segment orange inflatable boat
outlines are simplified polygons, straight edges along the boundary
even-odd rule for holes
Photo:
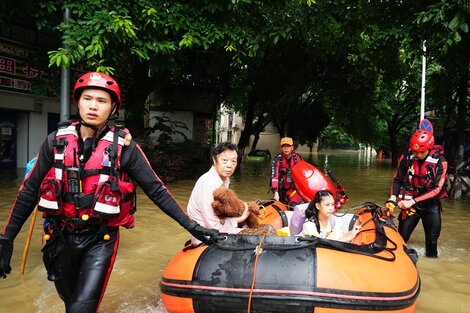
[[[352,243],[347,243],[314,237],[225,235],[213,239],[214,243],[209,246],[205,245],[179,252],[171,261],[164,272],[160,285],[163,304],[169,313],[204,312],[312,312],[316,313],[367,312],[414,312],[420,288],[420,278],[416,267],[417,255],[415,251],[408,248],[396,230],[391,217],[385,218],[381,216],[379,207],[373,204],[366,204],[355,214],[344,214],[336,217],[350,230],[358,218],[363,227]],[[277,202],[266,203],[264,219],[278,228],[287,226],[291,212],[285,212],[285,206]]]

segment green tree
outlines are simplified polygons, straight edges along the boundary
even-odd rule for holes
[[[429,51],[428,56],[438,70],[434,71],[430,81],[430,88],[431,108],[435,109],[446,118],[444,127],[447,131],[447,147],[446,152],[453,162],[454,167],[461,166],[463,159],[465,136],[465,129],[470,120],[469,100],[470,66],[470,37],[469,33],[470,15],[470,2],[466,0],[451,0],[449,1],[434,1],[425,8],[418,16],[416,26],[422,29],[421,33],[424,38]]]
[[[345,131],[355,139],[382,148],[387,142],[396,160],[400,145],[414,128],[418,119],[421,46],[425,39],[428,51],[427,109],[432,109],[443,118],[436,122],[448,128],[455,123],[459,130],[455,145],[463,146],[464,126],[468,120],[469,42],[468,30],[469,10],[468,0],[432,1],[298,1],[241,1],[160,1],[140,0],[129,3],[125,1],[65,1],[37,0],[17,9],[13,3],[2,3],[1,21],[11,21],[12,16],[31,16],[41,28],[56,35],[58,47],[49,53],[51,65],[85,64],[91,68],[113,73],[126,82],[128,93],[126,100],[126,118],[133,127],[143,127],[144,104],[150,92],[157,91],[164,105],[170,104],[175,88],[213,94],[213,107],[225,100],[246,117],[247,126],[239,144],[246,146],[248,137],[257,132],[256,122],[262,117],[273,121],[281,134],[289,134],[311,143],[322,128],[308,129],[321,121],[334,120],[334,126]],[[73,18],[60,24],[64,6],[71,8]],[[66,44],[61,49],[61,35]],[[307,119],[300,124],[299,116]]]

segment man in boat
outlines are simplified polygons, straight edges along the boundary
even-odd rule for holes
[[[292,182],[291,168],[303,158],[294,150],[294,146],[293,139],[289,137],[285,137],[280,140],[281,152],[272,160],[271,173],[271,189],[274,195],[274,199],[288,205],[293,208],[302,202],[302,198],[296,190],[293,181]]]
[[[441,229],[441,214],[442,208],[440,199],[447,196],[445,187],[447,168],[448,165],[444,155],[442,146],[434,145],[434,137],[432,131],[422,130],[418,130],[412,135],[408,152],[400,157],[398,168],[391,187],[391,194],[388,202],[398,202],[397,206],[401,209],[401,213],[399,217],[399,232],[406,243],[421,218],[425,232],[426,251],[425,253],[426,257],[438,257],[437,243]]]
[[[139,145],[135,142],[127,129],[109,125],[109,121],[117,118],[121,102],[120,88],[113,78],[103,73],[90,72],[81,76],[74,86],[73,99],[78,108],[78,120],[61,123],[56,131],[48,135],[41,147],[35,164],[22,184],[6,225],[0,237],[0,276],[4,278],[11,272],[10,261],[13,249],[13,241],[37,204],[45,219],[44,227],[46,244],[43,250],[43,258],[49,280],[54,282],[57,292],[65,304],[66,313],[97,312],[113,267],[119,244],[119,226],[130,228],[134,227],[135,197],[135,181],[158,207],[201,241],[207,241],[206,235],[217,235],[217,231],[204,228],[189,218],[153,170]]]

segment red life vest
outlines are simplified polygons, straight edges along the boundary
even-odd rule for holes
[[[435,188],[434,183],[434,179],[437,175],[437,165],[441,156],[443,155],[443,150],[441,146],[434,146],[430,151],[425,160],[421,162],[409,151],[407,158],[408,171],[407,184],[407,188],[405,196],[400,192],[399,200],[405,199],[408,200],[414,197],[417,197]],[[438,195],[439,199],[446,197],[448,195],[444,187]]]
[[[298,163],[301,158],[294,150],[291,157],[289,160],[288,160],[280,154],[276,156],[274,165],[272,169],[272,177],[280,181],[282,180],[282,188],[284,191],[295,188],[294,187],[291,175],[291,170],[294,165]],[[277,188],[280,186],[273,186]],[[277,167],[277,173],[275,172]]]
[[[122,150],[128,130],[112,127],[98,142],[89,159],[83,166],[79,167],[78,143],[79,137],[77,131],[78,121],[58,129],[54,143],[54,165],[49,171],[41,184],[38,208],[46,216],[62,216],[66,218],[97,219],[111,227],[120,226],[130,228],[134,226],[135,198],[135,184],[129,180],[127,173],[120,173],[120,163]]]

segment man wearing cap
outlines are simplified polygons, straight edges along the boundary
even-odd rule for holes
[[[301,156],[294,151],[294,146],[293,139],[289,137],[285,137],[280,140],[281,152],[272,160],[271,185],[271,189],[274,194],[274,199],[288,205],[292,208],[298,204],[300,204],[302,200],[300,196],[297,192],[293,183],[291,175],[291,169],[298,161],[302,160]]]

